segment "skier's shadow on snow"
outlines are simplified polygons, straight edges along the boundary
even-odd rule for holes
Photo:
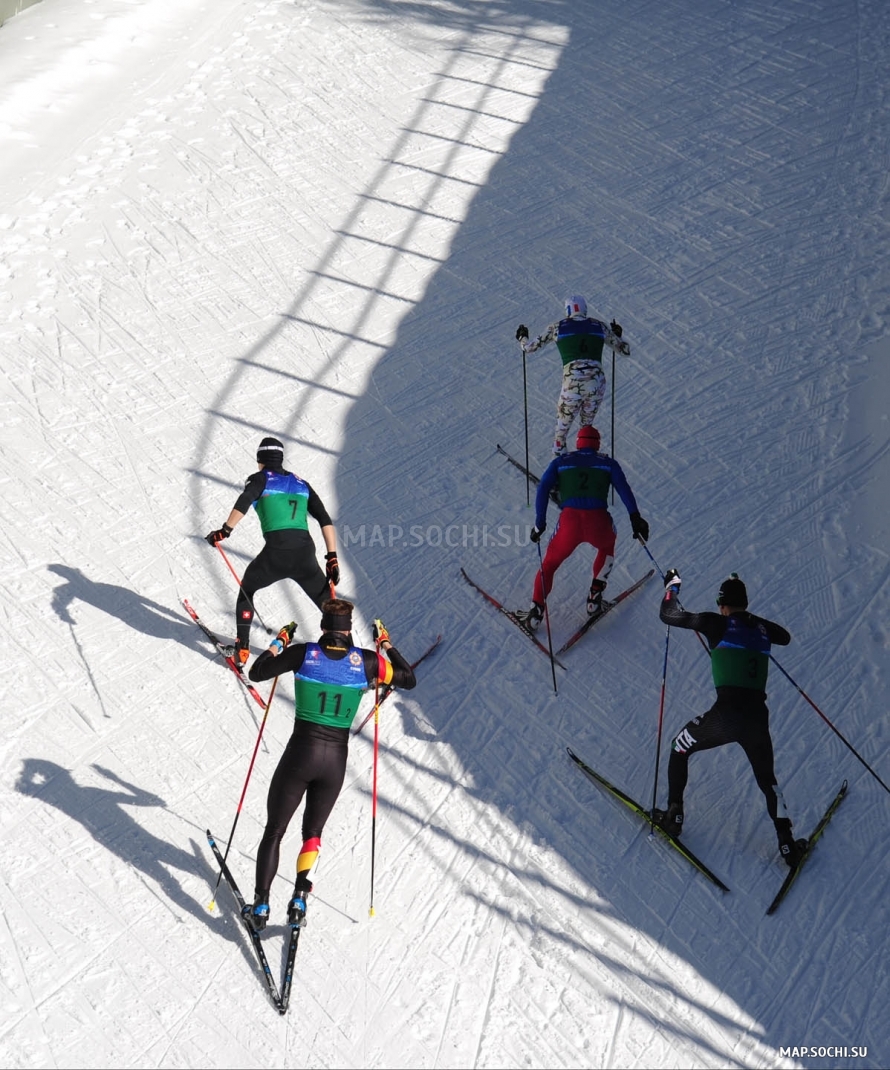
[[[185,892],[169,869],[175,869],[198,878],[208,897],[215,886],[218,873],[192,838],[190,852],[161,839],[141,827],[126,810],[130,806],[166,808],[164,800],[125,781],[111,771],[95,764],[91,768],[122,790],[111,787],[83,786],[75,781],[69,770],[49,760],[29,758],[24,760],[22,770],[16,783],[16,790],[54,807],[82,825],[99,844],[149,879],[152,891],[158,898],[173,904],[172,913],[177,914],[176,908],[198,919],[215,933],[237,943],[252,968],[254,963],[240,931],[241,926],[226,904],[222,914],[211,915]]]
[[[67,581],[53,590],[51,607],[62,622],[74,626],[76,622],[70,611],[71,604],[76,601],[87,603],[117,618],[141,633],[163,639],[173,639],[193,649],[193,627],[178,612],[126,588],[117,585],[90,580],[81,570],[61,564],[50,564],[47,569]]]

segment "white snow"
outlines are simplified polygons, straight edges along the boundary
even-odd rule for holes
[[[4,518],[0,531],[5,665],[0,822],[0,1063],[12,1067],[884,1067],[890,1062],[887,899],[890,796],[795,688],[774,668],[769,688],[778,775],[800,834],[807,834],[844,777],[850,794],[779,914],[763,916],[784,875],[761,796],[737,747],[696,758],[687,795],[687,842],[733,889],[724,897],[572,767],[566,745],[646,804],[652,796],[665,640],[655,580],[567,654],[555,696],[548,662],[459,577],[460,565],[510,606],[526,605],[536,564],[524,480],[494,449],[524,454],[522,363],[513,335],[519,321],[543,331],[570,292],[622,323],[634,355],[620,360],[598,423],[636,491],[660,569],[679,567],[688,608],[710,608],[721,578],[736,569],[748,584],[753,609],[786,623],[795,638],[779,662],[879,777],[890,783],[886,685],[890,665],[888,215],[890,8],[881,0],[669,0],[655,5],[606,0],[43,0],[0,28],[0,339]],[[352,743],[346,786],[327,827],[289,1015],[272,1009],[225,887],[209,911],[217,875],[203,830],[228,839],[262,716],[180,608],[184,596],[223,634],[233,634],[234,580],[202,536],[225,519],[266,433],[284,439],[287,464],[311,480],[338,521],[344,593],[357,599],[361,640],[379,614],[408,658],[444,633],[415,690],[382,707],[374,917],[369,918],[372,728]],[[229,856],[248,893],[269,780],[290,730],[290,682],[279,684]],[[658,792],[663,801],[670,735],[712,700],[708,664],[694,635],[670,633]],[[552,346],[527,362],[532,467],[548,462],[560,370]],[[581,551],[559,571],[550,608],[558,642],[581,616],[591,556]],[[318,614],[299,590],[281,584],[257,599],[264,620],[315,636]],[[301,826],[295,819],[285,842],[266,944],[276,973]],[[614,591],[649,567],[619,503]],[[224,546],[240,572],[262,543],[251,517]]]

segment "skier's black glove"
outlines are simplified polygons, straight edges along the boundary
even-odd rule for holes
[[[208,543],[212,546],[227,538],[231,535],[233,529],[228,524],[224,523],[221,528],[210,532],[205,538]]]
[[[335,586],[339,584],[340,577],[340,573],[337,554],[336,552],[329,552],[325,554],[326,568],[326,576],[329,582],[333,583]]]
[[[546,529],[546,523],[539,528],[535,525],[530,532],[530,540],[534,543],[538,543],[542,535]]]
[[[613,319],[610,323],[610,328],[615,336],[619,339],[623,338],[622,337],[623,331],[621,325],[619,324]]]
[[[516,331],[515,336],[517,340],[521,342],[529,338],[529,332],[528,328],[524,324],[520,324]]]
[[[630,514],[629,518],[631,523],[633,534],[633,538],[644,542],[648,542],[649,534],[649,526],[646,520],[637,512]]]
[[[665,575],[664,579],[665,591],[671,590],[676,594],[679,590],[682,581],[676,569],[669,569]]]

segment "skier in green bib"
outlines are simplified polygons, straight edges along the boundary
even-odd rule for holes
[[[269,893],[278,868],[281,841],[296,810],[305,795],[302,829],[303,843],[297,860],[294,893],[288,907],[288,924],[302,925],[307,897],[313,886],[309,876],[319,853],[323,829],[337,799],[345,777],[350,729],[365,692],[380,685],[412,690],[417,683],[412,668],[392,645],[385,627],[379,619],[373,623],[377,650],[356,647],[352,637],[352,602],[334,598],[322,605],[322,636],[314,643],[292,643],[294,624],[282,629],[275,641],[254,661],[248,676],[256,683],[290,672],[294,674],[295,728],[272,778],[267,799],[267,823],[257,852],[255,902],[244,909],[245,917],[257,932],[265,928],[269,915]]]
[[[205,537],[211,546],[230,536],[234,528],[253,506],[259,518],[265,542],[263,550],[247,567],[241,582],[235,608],[237,637],[235,659],[239,666],[245,665],[249,657],[249,636],[254,613],[254,597],[257,591],[284,579],[294,580],[319,608],[332,593],[340,578],[334,525],[321,499],[308,482],[283,468],[283,444],[274,437],[262,438],[256,455],[258,470],[248,478],[225,523]],[[308,527],[309,515],[319,524],[326,548],[326,570],[322,571],[316,558],[315,546]]]
[[[679,604],[680,575],[672,568],[665,574],[665,590],[659,617],[667,625],[696,631],[708,641],[716,700],[709,710],[689,721],[672,741],[668,772],[668,809],[653,811],[654,822],[677,838],[682,832],[684,819],[683,798],[687,782],[689,760],[692,755],[731,743],[738,743],[746,754],[776,831],[780,853],[790,868],[798,865],[808,841],[794,838],[791,821],[776,780],[766,690],[771,645],[788,645],[792,638],[786,629],[777,623],[748,612],[747,588],[735,572],[723,582],[717,596],[718,612],[687,612]]]

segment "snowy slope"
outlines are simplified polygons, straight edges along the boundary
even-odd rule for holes
[[[725,749],[695,760],[687,798],[688,841],[733,889],[724,897],[571,767],[566,744],[646,803],[652,795],[665,638],[655,581],[570,652],[554,692],[548,662],[459,578],[460,565],[512,606],[527,603],[536,564],[524,480],[494,449],[524,452],[522,365],[512,334],[520,320],[542,331],[570,291],[622,322],[634,356],[620,361],[598,424],[634,486],[660,568],[679,567],[686,606],[706,609],[730,569],[747,581],[753,609],[786,622],[795,639],[779,661],[883,781],[890,782],[884,687],[890,657],[887,199],[889,10],[878,0],[626,3],[615,0],[214,0],[44,0],[0,28],[0,339],[4,516],[0,581],[9,666],[0,781],[0,1059],[7,1066],[458,1067],[885,1067],[890,1059],[887,971],[888,793],[777,670],[769,682],[777,772],[799,830],[806,834],[844,777],[851,792],[780,914],[763,917],[783,874],[761,798],[740,751]],[[369,919],[372,733],[353,742],[346,785],[327,829],[290,1015],[271,1010],[225,889],[209,911],[216,875],[203,830],[229,835],[262,716],[180,609],[186,595],[215,627],[231,635],[234,580],[201,536],[224,520],[265,433],[284,439],[287,463],[312,481],[338,521],[344,576],[340,591],[357,599],[362,641],[380,614],[409,658],[444,633],[415,690],[383,708],[374,919]],[[268,781],[290,730],[289,683],[279,684],[229,858],[249,891]],[[671,733],[711,700],[708,666],[694,635],[670,634],[659,796]],[[530,447],[536,469],[547,463],[559,374],[554,352],[528,359]],[[558,573],[551,610],[558,639],[581,615],[590,558],[580,553]],[[260,595],[259,611],[273,627],[295,616],[312,636],[318,615],[299,591],[279,586]],[[649,567],[619,504],[615,588]],[[272,911],[282,923],[301,832],[296,821],[286,840]],[[239,572],[262,543],[249,520],[225,546]],[[814,1057],[781,1053],[802,1045],[832,1048]],[[266,938],[275,969],[283,924]]]

